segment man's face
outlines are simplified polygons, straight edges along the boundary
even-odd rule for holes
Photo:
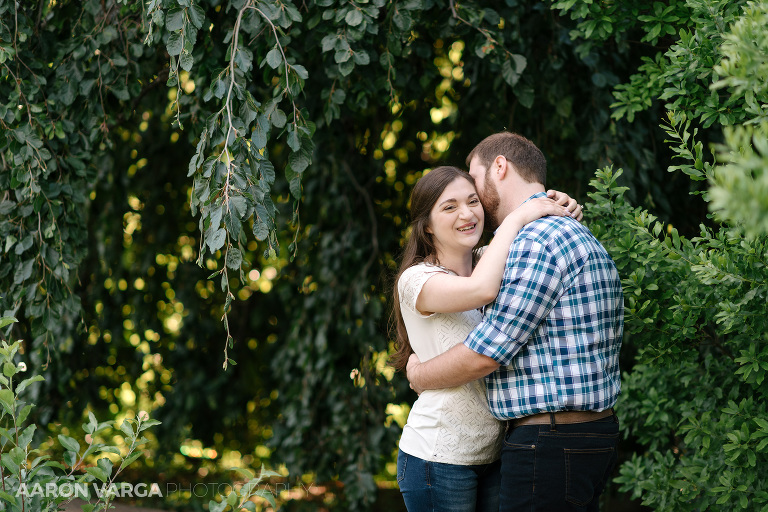
[[[491,170],[480,163],[478,157],[474,157],[470,163],[469,173],[474,179],[479,196],[484,208],[485,212],[486,229],[491,230],[495,230],[498,226],[501,220],[497,218],[500,202],[500,197],[496,186],[491,175]]]

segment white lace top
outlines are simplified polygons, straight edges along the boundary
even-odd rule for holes
[[[455,388],[424,391],[413,405],[398,446],[405,453],[430,461],[461,465],[485,464],[498,460],[503,436],[503,424],[491,415],[487,401],[484,379],[480,379]],[[463,342],[467,336],[482,319],[479,310],[456,313],[438,313],[423,316],[416,308],[416,300],[425,282],[436,273],[450,273],[446,269],[433,265],[419,264],[405,270],[397,284],[402,314],[412,348],[422,362],[432,358]]]

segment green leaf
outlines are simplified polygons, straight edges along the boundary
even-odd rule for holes
[[[531,108],[533,106],[535,93],[532,87],[525,85],[519,86],[514,89],[514,93],[522,105],[527,108]]]
[[[267,143],[267,138],[270,125],[269,118],[263,114],[257,117],[255,125],[251,135],[251,140],[257,149],[265,148]]]
[[[58,439],[61,444],[65,449],[73,452],[77,454],[80,450],[80,446],[78,442],[74,439],[70,437],[63,435],[58,435]]]
[[[301,65],[296,64],[291,66],[292,68],[297,74],[300,78],[304,80],[308,79],[309,74],[308,73],[305,67]]]
[[[228,506],[226,501],[217,502],[213,500],[209,500],[208,508],[209,512],[223,512],[227,507]]]
[[[360,65],[365,65],[369,64],[370,60],[369,55],[365,51],[361,50],[353,53],[353,57],[355,64]]]
[[[208,231],[208,235],[206,238],[206,242],[211,252],[214,253],[223,247],[226,240],[226,230],[220,227]]]
[[[33,376],[33,377],[23,380],[16,389],[16,393],[20,394],[26,388],[33,383],[42,381],[46,380],[42,376],[38,375]]]
[[[329,34],[324,37],[321,41],[321,45],[323,53],[333,50],[335,47],[336,42],[339,37],[335,34]]]
[[[12,414],[14,409],[15,401],[15,397],[13,393],[10,389],[5,388],[0,390],[0,403],[5,411],[10,414]]]
[[[166,29],[170,32],[174,32],[183,28],[184,22],[184,10],[179,8],[173,8],[168,11],[166,17]]]
[[[169,55],[173,57],[178,55],[181,53],[183,46],[183,41],[182,37],[180,33],[175,32],[170,34],[166,47]]]
[[[127,467],[128,466],[137,460],[142,454],[143,453],[139,451],[132,454],[128,457],[122,463],[123,467]]]
[[[182,69],[186,71],[190,71],[194,64],[194,58],[191,53],[185,51],[181,53],[179,62]]]
[[[14,275],[14,284],[19,284],[25,281],[31,277],[35,260],[31,259],[17,266]]]
[[[226,259],[226,263],[227,267],[235,270],[239,269],[242,263],[242,255],[239,249],[235,248],[230,248],[227,252]]]
[[[507,83],[511,86],[516,85],[521,75],[515,70],[511,60],[507,58],[504,62],[502,66],[502,76]]]
[[[205,20],[205,12],[203,8],[196,4],[194,4],[189,10],[188,8],[188,13],[191,23],[198,29],[202,28],[203,24]]]
[[[275,69],[282,64],[283,60],[281,51],[277,48],[273,48],[273,49],[269,51],[266,57],[266,62],[271,68]]]
[[[273,508],[276,507],[276,502],[274,497],[270,491],[264,489],[260,489],[253,494],[267,500]]]
[[[32,409],[32,405],[25,405],[21,410],[18,417],[17,424],[23,424],[26,420],[30,413]]]
[[[355,64],[354,60],[352,59],[351,59],[341,63],[339,65],[339,71],[342,75],[343,76],[347,76],[354,70]]]
[[[246,468],[235,467],[231,467],[230,470],[236,472],[245,477],[246,480],[250,480],[254,478],[254,476],[255,476],[253,472]]]
[[[136,435],[134,432],[131,422],[124,420],[121,424],[119,428],[127,437],[131,439]]]
[[[399,10],[393,15],[392,20],[396,28],[402,32],[408,31],[410,29],[412,21],[410,14],[406,11]]]
[[[295,152],[299,150],[301,146],[298,134],[298,132],[295,128],[290,131],[287,140],[287,142],[290,148]]]
[[[4,317],[0,318],[0,328],[3,328],[12,323],[15,323],[19,321],[16,318],[11,316],[6,316],[8,317]]]
[[[348,49],[343,49],[341,50],[337,50],[334,55],[334,61],[340,64],[348,61],[352,56],[352,52]]]
[[[287,121],[285,113],[279,109],[275,109],[270,119],[273,126],[277,128],[283,128]]]
[[[86,467],[86,472],[96,478],[100,481],[106,483],[109,479],[110,475],[101,468],[97,466]]]
[[[357,8],[353,8],[346,14],[345,19],[346,23],[351,26],[358,26],[363,20],[363,15],[361,11]]]
[[[147,419],[142,422],[141,426],[139,431],[142,432],[147,429],[157,425],[161,424],[161,422],[157,420],[153,419]]]
[[[289,157],[289,164],[293,171],[298,174],[302,173],[308,167],[310,163],[309,159],[301,152],[293,152]]]
[[[27,450],[32,440],[35,431],[37,426],[33,422],[33,424],[27,426],[19,437],[18,440],[18,446],[23,449]]]
[[[296,176],[290,180],[289,185],[289,189],[292,195],[296,199],[301,199],[301,180],[300,176]]]
[[[110,92],[118,99],[124,101],[130,101],[130,95],[126,87],[120,83],[109,88]]]
[[[0,500],[13,506],[18,507],[16,497],[4,491],[0,491]]]
[[[269,235],[269,229],[266,223],[261,220],[255,220],[253,224],[253,233],[256,239],[260,241],[263,241],[267,239]]]
[[[248,208],[247,201],[245,197],[239,196],[235,196],[230,198],[230,208],[233,209],[237,217],[241,219],[245,217]]]

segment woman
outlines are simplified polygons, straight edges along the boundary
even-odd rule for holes
[[[484,212],[471,175],[456,168],[444,166],[434,169],[419,180],[411,195],[411,229],[397,278],[394,307],[398,346],[393,362],[398,369],[404,369],[411,353],[415,351],[421,362],[432,358],[463,341],[481,319],[480,307],[492,301],[498,293],[509,248],[518,232],[525,224],[546,215],[570,215],[569,210],[548,198],[532,199],[518,208],[503,221],[475,266],[473,251],[481,238],[484,222]],[[498,461],[504,426],[489,413],[483,379],[456,388],[424,391],[413,406],[399,444],[397,479],[408,511],[475,512],[497,511],[500,480]]]

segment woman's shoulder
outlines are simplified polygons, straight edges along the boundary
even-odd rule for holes
[[[415,264],[403,271],[398,281],[398,289],[401,296],[401,300],[410,300],[415,304],[416,298],[420,292],[423,285],[430,277],[438,273],[448,273],[447,269],[437,265],[425,262],[421,262]]]
[[[439,265],[427,262],[419,262],[404,270],[400,279],[407,278],[424,274],[443,273],[449,273],[448,269]]]

